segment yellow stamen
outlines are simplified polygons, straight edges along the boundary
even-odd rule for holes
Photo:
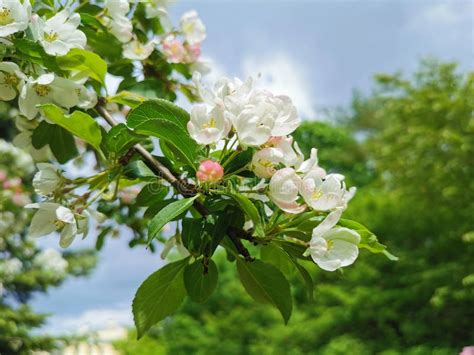
[[[323,192],[319,189],[316,189],[312,194],[312,198],[313,200],[317,200],[321,198],[323,196]]]
[[[11,10],[5,7],[1,7],[0,10],[0,25],[6,25],[11,23],[14,21],[12,17],[11,16]]]
[[[51,90],[51,88],[47,85],[36,84],[35,86],[35,90],[38,96],[42,96],[43,97],[47,95],[48,95]]]
[[[216,127],[216,123],[214,118],[210,118],[212,119],[207,123],[204,123],[202,126],[203,129],[211,128],[215,128]]]
[[[3,84],[8,86],[15,87],[18,85],[19,81],[18,77],[12,74],[5,74],[4,77],[4,82]]]
[[[332,240],[328,240],[326,241],[327,243],[327,249],[330,250],[332,249],[334,245],[334,241]]]
[[[59,36],[57,32],[55,32],[51,31],[49,34],[47,33],[44,34],[44,39],[48,42],[52,42],[58,39]]]
[[[272,167],[273,165],[273,163],[271,161],[267,160],[260,160],[260,165],[264,167]]]
[[[62,221],[58,220],[56,220],[52,223],[54,223],[57,229],[62,229],[65,225],[66,223]]]

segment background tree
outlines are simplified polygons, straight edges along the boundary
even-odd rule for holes
[[[95,254],[89,250],[61,252],[50,248],[45,249],[38,246],[35,240],[26,236],[27,227],[31,215],[23,206],[31,202],[30,198],[33,194],[31,179],[34,166],[31,156],[0,138],[0,296],[0,354],[28,353],[32,350],[47,350],[55,347],[54,339],[49,337],[32,335],[31,331],[45,323],[46,315],[37,313],[28,306],[28,301],[38,293],[45,292],[50,288],[59,286],[66,278],[73,276],[85,276],[92,270],[96,262]]]

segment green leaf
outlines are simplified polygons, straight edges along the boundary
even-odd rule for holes
[[[107,65],[105,61],[98,55],[92,52],[83,49],[73,48],[68,52],[65,56],[57,57],[57,62],[60,68],[66,70],[76,70],[81,72],[85,75],[90,77],[105,86],[105,76],[107,72]]]
[[[305,283],[308,294],[308,299],[312,302],[314,299],[314,283],[312,278],[308,271],[294,259],[292,258],[293,261],[304,283]]]
[[[137,196],[134,203],[138,206],[151,206],[164,199],[168,193],[169,189],[161,183],[157,182],[153,182],[144,186],[140,192]]]
[[[295,267],[292,262],[289,255],[283,250],[279,247],[274,244],[268,244],[261,247],[260,252],[260,256],[262,261],[269,263],[273,265],[283,272],[283,274],[289,277],[294,273]]]
[[[202,260],[196,260],[193,264],[187,265],[184,271],[184,283],[188,295],[194,302],[203,303],[212,295],[217,285],[218,277],[218,270],[212,259],[208,259],[208,268],[206,271]]]
[[[51,125],[50,135],[51,133],[51,138],[48,144],[53,154],[59,163],[63,164],[75,157],[79,154],[75,142],[74,137],[67,131],[61,127],[57,125]]]
[[[141,160],[130,161],[127,165],[124,170],[124,174],[129,178],[133,179],[140,178],[151,178],[156,179],[157,177],[149,167]]]
[[[116,103],[128,106],[132,108],[136,108],[138,106],[146,100],[144,97],[137,94],[126,91],[121,91],[121,92],[113,96],[107,97],[107,101]]]
[[[237,262],[237,268],[240,279],[244,287],[251,297],[258,302],[269,303],[276,307],[280,312],[286,324],[291,316],[292,308],[292,298],[289,284],[282,272],[272,265],[259,260],[247,262],[238,257]]]
[[[308,297],[311,301],[313,300],[314,286],[313,281],[307,270],[297,262],[298,261],[285,250],[275,244],[271,243],[262,247],[260,252],[261,258],[264,261],[270,263],[274,265],[288,277],[292,276],[297,269],[299,274],[307,289]]]
[[[197,195],[191,198],[182,199],[174,202],[168,205],[158,212],[153,218],[150,222],[148,229],[148,243],[150,243],[158,234],[165,225],[174,218],[186,211],[191,207],[194,201],[199,195]]]
[[[240,153],[226,166],[225,171],[225,175],[229,175],[237,171],[242,169],[251,162],[253,156],[254,150],[254,149],[249,148],[244,151]]]
[[[261,220],[260,216],[257,209],[250,199],[245,196],[241,194],[235,193],[227,193],[228,196],[232,198],[252,221],[254,225],[254,234],[260,237],[264,237],[265,235],[264,229]]]
[[[379,242],[377,236],[374,234],[366,227],[360,223],[352,220],[346,219],[339,219],[338,225],[355,230],[360,236],[361,240],[358,247],[366,249],[373,253],[381,253],[385,255],[389,260],[395,261],[399,258],[392,254],[387,251],[387,247]]]
[[[194,168],[196,162],[198,145],[189,135],[187,131],[187,123],[189,120],[189,114],[177,106],[168,101],[156,99],[144,102],[131,111],[127,118],[127,125],[139,134],[150,135],[157,137],[165,141],[178,150],[182,159]]]
[[[121,86],[120,89],[139,95],[148,99],[158,99],[164,97],[166,94],[166,88],[163,82],[161,82],[155,79],[148,79],[141,81],[132,83],[128,85]]]
[[[76,111],[69,115],[66,115],[62,109],[53,104],[46,104],[40,106],[43,114],[51,121],[62,127],[84,141],[92,145],[96,150],[100,150],[100,145],[102,138],[102,133],[99,125],[92,117],[85,113],[80,111]]]
[[[201,247],[202,241],[201,235],[203,231],[203,223],[204,219],[200,218],[201,219],[189,218],[183,218],[182,223],[182,233],[181,235],[183,244],[189,252],[193,255],[199,255],[201,251]]]
[[[35,149],[40,149],[44,147],[45,145],[49,144],[50,141],[53,136],[52,132],[54,125],[50,124],[45,121],[42,121],[34,130],[32,134],[32,144]]]
[[[26,57],[27,60],[32,62],[38,64],[42,65],[51,70],[56,72],[60,70],[54,57],[48,55],[40,44],[31,40],[25,38],[15,39],[15,49],[19,52],[18,54],[22,57]]]
[[[182,274],[185,267],[188,263],[190,259],[186,258],[179,261],[171,263],[167,265],[150,275],[141,285],[138,289],[135,295],[132,306],[137,334],[138,339],[155,324],[170,315],[177,310],[183,301],[186,295]]]
[[[126,152],[145,137],[140,136],[128,129],[128,127],[122,123],[116,126],[115,126],[108,132],[104,138],[104,143],[107,150],[116,154],[119,155]]]

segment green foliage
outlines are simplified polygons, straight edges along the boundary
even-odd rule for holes
[[[288,323],[292,309],[292,300],[290,286],[283,274],[275,267],[262,261],[258,260],[247,262],[237,258],[237,268],[240,279],[247,292],[253,298],[258,302],[265,303],[269,303],[275,306],[280,312],[285,322]]]
[[[43,120],[33,132],[32,139],[32,144],[36,149],[40,149],[46,145],[48,145],[58,162],[63,164],[77,156],[78,152],[73,136],[65,129],[58,125],[52,125]]]
[[[142,284],[137,291],[132,305],[133,309],[134,319],[137,331],[137,337],[141,338],[148,329],[156,323],[175,312],[182,302],[186,294],[183,279],[183,270],[190,260],[186,259],[168,264],[148,277]]]
[[[63,110],[57,106],[52,104],[41,105],[41,109],[44,115],[52,122],[65,129],[69,132],[93,146],[96,150],[100,150],[100,144],[102,140],[102,136],[100,127],[96,121],[92,117],[85,113],[79,111],[75,111],[69,115],[65,114]]]
[[[184,282],[187,293],[192,300],[201,303],[205,302],[212,294],[217,286],[218,276],[218,271],[216,266],[212,259],[207,260],[197,260],[185,268],[184,273]]]
[[[148,233],[148,243],[150,243],[152,239],[156,237],[157,235],[165,225],[173,219],[185,212],[191,207],[194,201],[200,195],[196,195],[195,197],[178,200],[171,203],[159,211],[152,219],[149,226]]]
[[[235,200],[238,205],[252,221],[254,225],[254,232],[256,236],[264,237],[265,233],[262,225],[262,221],[259,213],[257,209],[250,199],[242,194],[236,193],[227,193],[231,198]]]
[[[105,76],[107,72],[107,63],[98,55],[89,51],[77,48],[72,48],[65,56],[57,57],[57,62],[60,68],[64,70],[75,71],[80,72],[82,77],[89,77],[97,81],[101,84],[105,86]]]
[[[145,137],[141,137],[130,130],[129,130],[125,124],[119,124],[111,129],[104,138],[104,143],[106,148],[109,152],[113,153],[118,156],[128,151],[133,145],[137,143]]]
[[[197,145],[188,134],[186,126],[189,116],[187,112],[167,101],[157,100],[146,101],[131,111],[127,118],[127,125],[139,134],[149,135],[157,137],[165,141],[175,148],[181,160],[186,161],[190,166],[194,166],[197,155]]]

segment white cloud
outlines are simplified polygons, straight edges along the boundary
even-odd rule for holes
[[[315,117],[315,103],[313,100],[313,91],[311,85],[309,72],[303,64],[298,62],[287,53],[282,52],[269,55],[253,55],[245,57],[242,63],[242,69],[243,77],[261,75],[258,85],[267,89],[275,94],[281,94],[288,95],[293,101],[302,117],[311,119]]]
[[[468,1],[445,1],[443,2],[429,2],[421,6],[419,13],[412,17],[412,21],[409,22],[409,28],[421,32],[437,33],[436,37],[446,31],[449,33],[461,31],[465,31],[464,25],[470,24],[471,33],[468,35],[472,35],[472,29],[474,18],[474,6],[472,2]]]
[[[58,334],[73,334],[71,335],[86,334],[96,331],[101,331],[113,329],[123,329],[120,327],[129,327],[133,325],[133,323],[130,306],[120,305],[115,308],[110,308],[90,309],[79,315],[61,316],[58,315],[48,318],[48,324],[42,329],[41,333]]]
[[[471,11],[465,11],[470,9],[465,8],[467,4],[451,2],[448,3],[437,3],[427,7],[425,11],[422,14],[422,18],[426,21],[441,25],[454,25],[464,20],[466,16],[472,16],[472,4],[471,7]]]

